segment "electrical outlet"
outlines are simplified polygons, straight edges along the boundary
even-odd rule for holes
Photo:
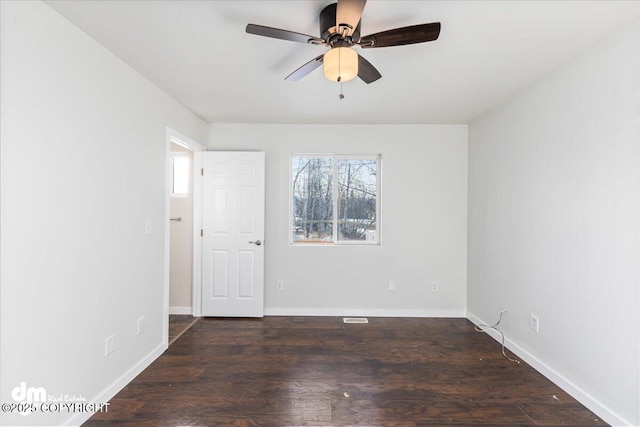
[[[112,335],[105,339],[105,357],[109,355],[114,352],[115,346],[114,341],[116,336]]]
[[[144,316],[141,316],[141,317],[137,319],[137,325],[136,323],[137,329],[137,335],[141,335],[144,331]]]
[[[431,288],[432,292],[437,292],[438,290],[438,283],[434,281],[433,283],[432,281],[432,285]]]
[[[395,289],[395,283],[393,281],[389,281],[388,286],[388,290],[390,291],[394,291]]]
[[[539,317],[533,314],[530,314],[530,318],[529,323],[530,328],[536,332],[539,332]]]
[[[279,291],[284,291],[284,284],[282,280],[278,280],[276,283],[276,290]]]

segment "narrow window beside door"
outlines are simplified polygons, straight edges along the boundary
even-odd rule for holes
[[[171,192],[171,197],[187,197],[189,193],[190,173],[190,161],[187,153],[183,152],[171,152],[172,169]]]

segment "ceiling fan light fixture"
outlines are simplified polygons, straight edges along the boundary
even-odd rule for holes
[[[344,82],[355,78],[358,74],[358,55],[356,51],[348,47],[335,47],[325,53],[323,61],[324,74],[327,79],[335,82],[340,81]]]

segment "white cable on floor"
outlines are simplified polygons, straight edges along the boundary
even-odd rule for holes
[[[486,333],[488,329],[493,329],[501,335],[502,355],[509,361],[517,364],[521,363],[519,360],[508,357],[505,352],[505,338],[504,334],[498,327],[502,319],[502,317],[506,310],[501,310],[498,321],[493,325],[489,325],[483,324],[475,326],[475,330],[478,332]]]

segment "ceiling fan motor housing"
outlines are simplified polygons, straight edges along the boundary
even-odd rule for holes
[[[343,37],[341,32],[336,26],[337,3],[333,3],[323,9],[320,14],[320,28],[321,38],[327,41],[330,46],[335,47],[347,47],[359,41],[360,37],[360,33],[361,21],[359,21],[357,26],[351,36]]]

